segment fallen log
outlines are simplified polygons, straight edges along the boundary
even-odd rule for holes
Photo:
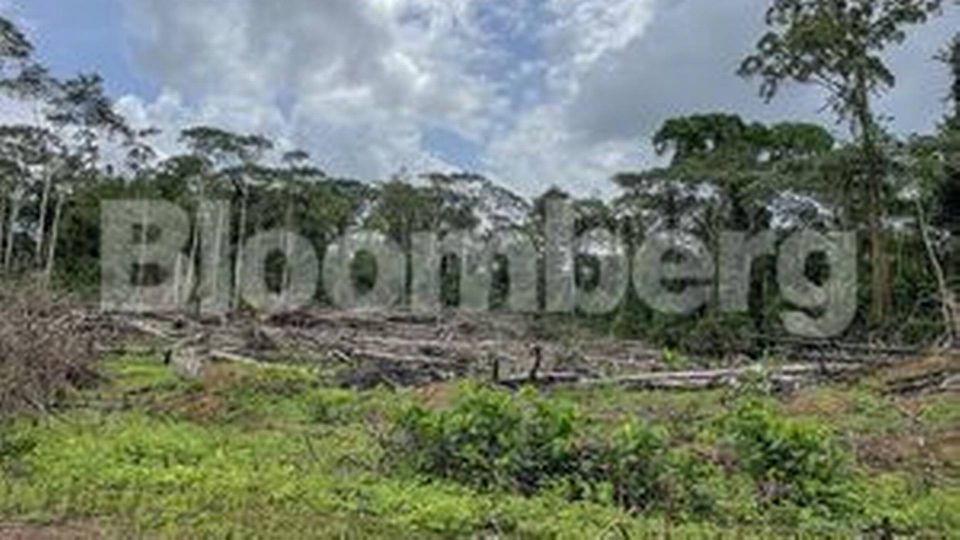
[[[176,337],[168,333],[153,325],[149,324],[144,321],[131,319],[122,319],[121,324],[136,332],[147,335],[147,336],[168,341],[172,341],[176,339]]]
[[[564,372],[544,373],[531,380],[530,376],[505,378],[498,381],[501,385],[514,388],[526,385],[542,386],[563,385],[573,385],[580,388],[592,388],[608,386],[618,386],[636,390],[662,390],[695,391],[735,385],[745,376],[759,372],[755,367],[678,372],[659,372],[609,378],[589,378],[580,373]],[[783,387],[791,387],[803,379],[834,376],[840,374],[856,374],[865,370],[864,366],[855,366],[842,364],[793,364],[773,368],[767,372],[767,377],[774,383]]]
[[[954,375],[944,380],[940,387],[940,390],[946,392],[955,392],[960,391],[960,375]]]
[[[955,369],[941,369],[910,376],[898,378],[887,382],[887,392],[893,394],[918,394],[926,392],[949,391],[947,390],[955,389],[960,381],[960,376]]]
[[[210,360],[217,361],[260,367],[267,365],[266,363],[258,360],[227,351],[219,350],[212,350],[207,355]]]
[[[343,354],[357,362],[371,361],[373,362],[412,366],[418,366],[451,369],[451,371],[464,363],[455,360],[433,357],[396,354],[392,352],[367,349],[363,349],[349,350],[341,348],[336,348]]]

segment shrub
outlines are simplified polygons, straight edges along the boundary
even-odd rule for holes
[[[533,391],[525,391],[517,396],[479,386],[468,386],[461,393],[450,409],[445,411],[432,411],[416,406],[406,412],[398,423],[398,437],[394,438],[418,472],[449,479],[483,489],[516,489],[523,493],[531,493],[572,472],[576,467],[576,446],[574,438],[577,414],[573,407],[539,398]]]
[[[604,468],[603,475],[611,481],[615,501],[621,506],[631,509],[644,510],[650,507],[652,503],[663,499],[666,489],[664,484],[667,442],[665,430],[653,428],[643,424],[629,422],[615,433],[610,444],[606,447],[602,463]]]
[[[29,453],[37,446],[37,441],[28,435],[17,431],[8,426],[4,426],[0,428],[0,463],[6,466],[9,462],[17,460]]]
[[[828,430],[819,424],[784,417],[770,405],[760,399],[750,399],[740,402],[724,421],[724,427],[741,469],[754,480],[762,503],[768,505],[793,505],[827,513],[850,511],[852,478],[849,456],[839,445]]]
[[[357,409],[357,395],[350,391],[335,389],[325,389],[309,394],[305,399],[305,406],[309,417],[312,422],[323,424],[343,424],[348,422]]]
[[[435,411],[416,406],[404,413],[390,442],[391,454],[421,474],[451,480],[480,489],[516,491],[528,495],[547,488],[567,499],[613,504],[631,512],[659,512],[674,518],[750,520],[763,515],[779,523],[857,513],[857,485],[846,453],[824,427],[783,417],[772,405],[750,393],[735,398],[733,411],[720,418],[718,440],[683,441],[665,428],[635,421],[628,422],[607,437],[583,435],[576,410],[560,402],[544,398],[529,390],[517,395],[480,386],[467,386],[448,410]]]
[[[11,287],[0,290],[0,414],[7,415],[24,409],[43,410],[63,397],[68,390],[88,385],[97,380],[96,362],[97,358],[93,334],[67,300],[54,297],[34,287]]]
[[[599,442],[600,457],[596,462],[597,468],[590,476],[595,484],[610,484],[613,501],[619,506],[630,511],[661,511],[671,515],[681,514],[702,517],[713,513],[716,505],[715,485],[719,480],[718,469],[708,460],[681,447],[674,447],[667,429],[633,421],[623,424],[608,440]]]
[[[419,473],[455,481],[481,489],[505,489],[530,494],[546,488],[556,488],[564,498],[614,504],[631,511],[659,510],[673,513],[703,515],[712,511],[714,504],[710,481],[718,473],[712,464],[685,451],[671,448],[668,430],[630,421],[608,438],[576,438],[579,428],[577,410],[561,402],[541,397],[530,389],[518,395],[478,386],[467,386],[449,410],[435,412],[417,406],[405,413],[398,424],[397,435],[391,439],[398,455]]]
[[[756,333],[754,321],[747,315],[708,312],[694,317],[657,313],[652,316],[650,322],[644,327],[643,336],[646,340],[677,351],[690,354],[722,357],[749,352],[756,348],[757,343],[752,334]]]

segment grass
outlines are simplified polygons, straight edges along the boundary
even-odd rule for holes
[[[75,396],[61,414],[42,418],[22,417],[9,421],[0,432],[0,449],[4,480],[0,494],[2,521],[34,527],[91,524],[108,536],[312,538],[447,537],[590,538],[707,538],[857,535],[866,525],[888,521],[893,528],[926,538],[949,537],[960,528],[960,491],[955,460],[934,460],[922,452],[906,451],[895,460],[872,463],[857,450],[857,493],[864,493],[862,516],[851,520],[793,516],[787,521],[751,501],[752,487],[732,480],[724,487],[731,519],[677,520],[659,512],[630,513],[610,503],[571,500],[560,490],[544,489],[527,498],[508,491],[485,491],[394,466],[386,444],[395,418],[415,403],[430,409],[445,409],[458,392],[454,386],[421,390],[356,392],[326,387],[323,374],[306,369],[253,370],[245,367],[219,366],[198,382],[181,381],[155,358],[114,358],[105,365],[111,381],[100,388]],[[948,396],[902,403],[861,388],[808,390],[782,406],[785,413],[801,422],[817,422],[837,432],[843,444],[881,444],[917,436],[936,441],[957,430],[957,402]],[[668,427],[679,439],[701,443],[725,408],[723,393],[692,394],[634,393],[599,389],[584,394],[565,390],[547,399],[575,402],[591,432],[612,432],[623,420],[639,418]]]

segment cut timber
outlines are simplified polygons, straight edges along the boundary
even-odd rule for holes
[[[505,379],[499,382],[505,386],[514,387],[530,384],[540,385],[563,384],[571,384],[581,387],[621,386],[629,389],[640,390],[662,390],[695,391],[734,385],[746,375],[762,372],[753,367],[699,371],[650,373],[605,379],[589,379],[575,373],[544,373],[533,382],[529,377]],[[842,374],[852,374],[862,372],[866,367],[846,364],[828,364],[796,364],[777,367],[767,371],[768,377],[775,383],[793,386],[802,378],[830,377]]]
[[[954,355],[937,354],[901,366],[886,373],[886,388],[888,393],[895,394],[918,394],[932,392],[946,391],[955,386],[955,379],[960,376],[960,367]]]
[[[253,358],[249,358],[242,355],[228,351],[220,350],[211,350],[207,356],[210,361],[231,363],[261,369],[299,371],[303,369],[302,367],[293,365],[261,361]]]
[[[896,394],[914,394],[928,392],[944,391],[957,389],[960,382],[960,377],[956,374],[955,370],[939,370],[908,377],[905,377],[888,382],[887,388],[888,392]]]
[[[124,319],[121,323],[135,331],[157,339],[172,341],[175,337],[165,332],[159,328],[144,321],[131,319]]]
[[[259,367],[264,365],[264,363],[254,359],[245,357],[235,353],[219,350],[214,350],[209,353],[209,358],[214,361],[226,362],[246,365]]]

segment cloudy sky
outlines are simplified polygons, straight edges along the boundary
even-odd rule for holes
[[[95,69],[107,79],[109,90],[133,121],[166,129],[157,145],[172,153],[178,128],[203,123],[270,135],[288,147],[303,147],[329,173],[369,179],[430,170],[469,170],[484,173],[528,196],[556,184],[584,195],[609,193],[611,173],[654,163],[647,140],[663,119],[678,114],[722,110],[761,120],[799,118],[833,122],[819,111],[822,98],[812,89],[791,89],[768,106],[756,97],[756,84],[736,78],[734,70],[762,32],[763,0],[0,0],[1,13],[18,21],[35,39],[41,57],[61,76]],[[960,26],[959,7],[911,35],[907,45],[889,55],[898,77],[898,86],[881,104],[894,129],[901,133],[929,130],[943,114],[947,74],[931,57]]]

